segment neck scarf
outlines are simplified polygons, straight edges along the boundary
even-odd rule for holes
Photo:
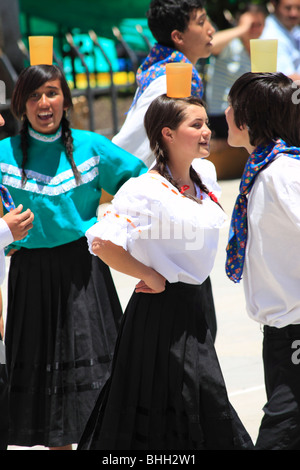
[[[12,198],[8,190],[1,184],[0,185],[0,195],[4,206],[7,210],[8,211],[15,209],[15,206]]]
[[[156,44],[152,48],[148,56],[139,68],[137,72],[136,78],[138,89],[132,104],[131,107],[135,104],[138,99],[150,84],[153,81],[157,78],[165,74],[165,64],[172,62],[185,62],[190,63],[190,61],[180,52],[171,48]],[[192,78],[192,90],[191,92],[193,96],[197,96],[201,98],[203,95],[203,86],[202,81],[195,67],[193,67]]]
[[[258,146],[249,157],[243,173],[240,185],[240,192],[237,198],[233,211],[229,235],[229,241],[226,249],[227,253],[226,265],[225,267],[227,276],[234,282],[239,283],[242,277],[247,239],[247,201],[248,203],[247,195],[250,191],[259,172],[279,154],[300,160],[300,148],[294,147],[288,147],[283,140],[279,139],[278,141],[272,143],[265,147]]]

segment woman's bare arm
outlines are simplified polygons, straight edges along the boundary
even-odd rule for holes
[[[121,247],[109,241],[103,240],[99,238],[95,238],[92,243],[92,250],[94,254],[101,258],[103,262],[115,270],[136,278],[141,280],[137,285],[136,292],[153,293],[159,293],[165,290],[165,285],[166,279],[156,271],[140,262],[130,255],[131,254]]]

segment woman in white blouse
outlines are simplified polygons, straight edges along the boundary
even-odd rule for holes
[[[197,98],[173,99],[163,95],[151,104],[145,116],[145,126],[151,146],[156,156],[156,166],[141,177],[133,178],[123,185],[113,200],[112,209],[86,233],[91,251],[113,268],[140,279],[125,312],[115,352],[111,376],[99,398],[79,445],[80,450],[91,449],[158,449],[244,449],[253,447],[250,438],[230,404],[209,329],[206,324],[201,292],[201,285],[212,269],[217,248],[219,228],[223,226],[226,216],[212,193],[208,191],[191,165],[194,158],[208,157],[211,133],[207,124],[207,115],[201,100]]]
[[[300,450],[300,370],[299,357],[300,335],[300,251],[299,247],[300,233],[300,116],[299,85],[281,73],[246,73],[235,82],[229,94],[229,105],[226,114],[229,129],[228,143],[233,146],[246,148],[250,154],[241,180],[240,191],[233,212],[226,267],[229,278],[238,283],[243,277],[247,309],[250,317],[264,326],[263,357],[264,361],[267,401],[256,445],[259,450]]]

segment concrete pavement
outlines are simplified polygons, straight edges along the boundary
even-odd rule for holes
[[[263,371],[261,354],[262,344],[262,333],[259,325],[248,317],[246,311],[242,284],[235,284],[226,277],[225,268],[226,247],[228,234],[228,227],[221,230],[220,239],[215,265],[211,275],[215,304],[217,315],[218,329],[216,343],[216,348],[231,402],[254,441],[256,438],[262,414],[262,408],[265,403],[265,397]],[[233,206],[238,192],[239,180],[221,181],[222,193],[220,201],[230,221]],[[122,305],[125,307],[137,281],[114,271],[113,275]],[[3,288],[4,312],[6,304],[6,284]],[[26,448],[10,446],[10,450],[25,450]],[[38,446],[33,449],[40,450],[44,448]]]

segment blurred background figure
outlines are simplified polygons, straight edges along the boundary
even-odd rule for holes
[[[300,50],[299,46],[300,30],[300,0],[273,0],[271,4],[275,10],[267,18],[265,27],[261,37],[263,39],[278,39],[278,71],[283,73],[294,80],[300,80]]]
[[[24,66],[24,57],[18,45],[18,42],[21,38],[21,34],[19,21],[20,9],[18,0],[12,0],[8,2],[7,0],[0,0],[0,78],[5,84],[6,99],[8,104],[12,96],[13,89],[19,73],[20,73]],[[5,122],[5,126],[1,127],[0,132],[1,139],[17,132],[17,128],[16,123],[9,109],[9,105],[0,110]]]
[[[245,73],[251,71],[250,54],[250,39],[255,39],[259,38],[263,31],[266,17],[268,13],[266,8],[262,5],[249,4],[240,12],[235,17],[236,26],[235,27],[216,32],[214,36],[212,53],[207,70],[205,93],[205,97],[208,107],[208,112],[210,123],[210,127],[213,132],[211,148],[211,159],[216,163],[220,162],[219,168],[223,168],[218,173],[218,178],[235,177],[234,171],[241,172],[247,159],[247,155],[244,149],[232,149],[227,143],[228,127],[226,121],[224,112],[228,105],[227,97],[229,91],[235,80]],[[231,164],[227,165],[228,158],[231,160]],[[233,157],[235,165],[231,165]]]
[[[21,38],[21,35],[19,23],[19,15],[20,13],[18,0],[10,0],[9,2],[6,0],[0,0],[0,43],[1,51],[5,53],[9,59],[13,67],[17,73],[20,73],[24,66],[24,58],[20,49],[18,46],[18,42]]]

